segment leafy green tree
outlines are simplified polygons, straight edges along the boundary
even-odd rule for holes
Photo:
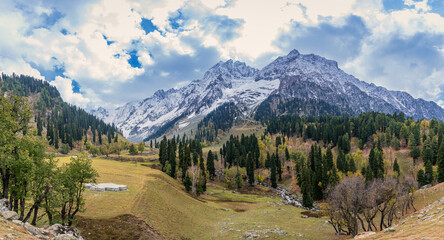
[[[140,142],[138,145],[138,152],[143,153],[145,147],[145,143],[144,142]]]
[[[92,160],[88,159],[86,155],[81,155],[75,158],[71,158],[71,162],[64,164],[61,175],[62,189],[63,202],[60,214],[62,224],[71,226],[75,218],[76,214],[84,209],[84,205],[85,201],[83,194],[85,190],[84,185],[86,183],[92,183],[96,181],[98,174],[92,167]]]
[[[135,155],[139,152],[138,151],[134,144],[130,144],[129,150],[129,154],[131,155]]]
[[[20,134],[28,131],[28,124],[32,115],[27,99],[19,97],[13,95],[5,96],[0,92],[0,165],[0,169],[2,185],[3,198],[8,198],[9,188],[11,179],[14,177],[11,171],[12,165],[21,157],[20,153],[21,153],[20,149],[21,139]]]

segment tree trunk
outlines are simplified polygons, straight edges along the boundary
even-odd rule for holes
[[[27,214],[25,218],[24,217],[23,222],[25,222],[29,219],[31,215],[33,210],[34,210],[35,206],[35,203],[30,209]]]
[[[37,216],[38,214],[39,206],[37,205],[34,209],[34,214],[33,219],[31,224],[34,226],[36,225]]]
[[[26,202],[25,198],[22,198],[20,201],[20,215],[19,220],[23,220],[24,216],[25,206],[25,200]]]
[[[62,226],[63,225],[65,225],[66,215],[66,206],[67,202],[66,201],[62,208],[61,213]]]
[[[18,212],[18,208],[19,204],[18,203],[18,199],[14,199],[13,202],[13,211]]]
[[[2,198],[8,198],[9,189],[9,185],[10,175],[9,170],[6,166],[1,172],[2,178],[2,187],[3,185],[2,192],[3,190],[2,194],[3,194]]]

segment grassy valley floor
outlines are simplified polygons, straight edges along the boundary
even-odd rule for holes
[[[207,189],[207,193],[196,199],[185,192],[182,184],[159,171],[139,164],[95,158],[92,165],[100,174],[98,182],[102,183],[109,182],[127,185],[129,190],[124,192],[102,192],[86,191],[86,211],[79,214],[77,225],[86,239],[115,239],[148,239],[162,239],[227,239],[232,239],[246,237],[254,237],[258,239],[322,239],[335,238],[333,229],[327,222],[327,218],[303,218],[301,213],[306,210],[282,204],[280,196],[275,196],[265,188],[256,188],[250,193],[240,193],[226,190],[221,186],[210,184]],[[143,235],[142,231],[148,231],[152,235]],[[69,161],[69,158],[61,158],[61,162]],[[122,238],[116,236],[120,232]],[[124,224],[128,221],[132,224]]]

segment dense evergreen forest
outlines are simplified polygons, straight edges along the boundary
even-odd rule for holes
[[[290,100],[284,99],[280,97],[275,95],[270,96],[258,106],[255,114],[254,119],[258,121],[265,121],[269,119],[283,115],[296,115],[313,116],[328,115],[326,114],[348,116],[353,112],[347,108],[341,109],[337,106],[333,106],[322,100],[318,100],[308,99],[309,100],[295,98]]]
[[[215,141],[218,136],[222,134],[220,131],[224,132],[229,130],[232,127],[237,116],[241,113],[234,103],[230,102],[231,103],[226,103],[218,107],[213,111],[204,117],[198,125],[196,132],[195,138],[201,141],[205,140],[211,142]]]
[[[39,80],[32,77],[21,75],[15,75],[9,76],[2,73],[0,83],[0,88],[2,92],[23,97],[30,97],[34,114],[34,119],[37,124],[37,135],[43,135],[46,129],[46,136],[50,145],[52,145],[57,149],[63,145],[69,146],[69,148],[73,148],[75,141],[85,140],[88,131],[92,131],[94,143],[102,144],[102,135],[108,136],[109,142],[116,136],[117,129],[112,125],[107,124],[82,109],[64,102],[56,88],[45,81]]]

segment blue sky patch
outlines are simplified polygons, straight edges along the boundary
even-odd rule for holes
[[[401,10],[408,7],[405,5],[403,0],[382,0],[384,8],[387,11],[394,11]]]
[[[60,12],[55,9],[54,8],[50,15],[46,14],[48,13],[44,13],[40,16],[43,18],[42,25],[41,27],[48,28],[52,27],[55,24],[62,18],[65,16],[64,14]]]
[[[182,25],[182,24],[181,20],[185,20],[184,19],[182,12],[179,10],[174,14],[178,15],[174,17],[170,17],[168,20],[170,25],[173,30],[175,30],[179,29]]]
[[[72,84],[70,85],[72,85],[72,89],[74,93],[79,93],[80,91],[80,86],[78,82],[74,80],[72,80]]]
[[[110,45],[114,43],[116,41],[112,41],[107,38],[109,37],[106,37],[103,33],[102,35],[103,37],[106,41],[108,46],[109,45]]]
[[[154,25],[151,20],[146,18],[142,18],[142,20],[140,24],[142,29],[144,30],[146,34],[148,34],[155,31],[159,31],[158,30],[157,26]]]
[[[141,64],[138,59],[137,52],[138,51],[134,50],[132,51],[127,53],[130,55],[130,60],[129,58],[128,63],[132,66],[130,67],[137,68],[141,68]]]
[[[42,76],[44,76],[47,81],[51,81],[55,80],[56,77],[59,76],[66,78],[65,74],[64,76],[65,69],[64,65],[55,65],[52,70],[47,70],[45,69],[41,66],[33,62],[28,63],[34,68],[38,70]]]

